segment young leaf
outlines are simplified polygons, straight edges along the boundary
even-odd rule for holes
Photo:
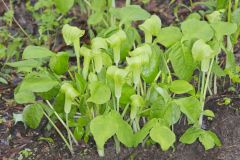
[[[72,7],[74,3],[74,0],[54,0],[55,4],[57,8],[58,9],[63,13],[65,13],[69,11]]]
[[[169,50],[169,58],[173,67],[173,69],[178,78],[181,79],[189,81],[192,77],[193,72],[195,69],[195,64],[192,57],[190,50],[184,46],[180,43],[176,43],[176,44],[172,46]]]
[[[32,104],[25,107],[23,111],[23,119],[24,123],[25,123],[31,128],[36,129],[39,125],[43,116],[43,110],[41,106],[41,104],[35,103],[37,104]]]
[[[58,84],[58,82],[57,81],[52,79],[48,74],[44,73],[37,73],[33,72],[33,73],[28,74],[24,79],[21,84],[19,90],[20,92],[24,91],[39,92],[46,92],[52,89],[52,88]]]
[[[50,57],[54,55],[55,54],[46,48],[37,46],[29,46],[25,48],[22,56],[23,59],[30,59],[39,58],[43,58]]]
[[[208,150],[214,147],[215,145],[214,140],[211,135],[207,134],[209,133],[205,131],[203,131],[200,136],[199,139],[199,140],[203,145],[206,151],[207,150]]]
[[[195,142],[200,135],[201,135],[202,131],[200,128],[190,127],[192,128],[190,128],[186,131],[185,132],[180,138],[180,142],[184,143],[185,144],[191,144]]]
[[[160,144],[161,147],[163,151],[165,151],[169,149],[174,143],[176,141],[176,137],[174,133],[167,127],[166,126],[162,126],[159,124],[158,124],[152,128],[150,132],[150,135],[151,139]]]
[[[112,114],[106,114],[108,115],[104,115],[98,116],[91,121],[90,124],[90,128],[91,132],[93,135],[95,141],[97,145],[98,152],[100,156],[104,156],[104,145],[108,139],[112,137],[117,131],[118,130],[118,126],[116,122],[115,124],[114,118],[110,115]]]
[[[201,105],[198,99],[194,97],[183,97],[185,98],[181,98],[174,100],[176,104],[180,106],[180,108],[181,112],[182,112],[186,115],[188,119],[188,123],[190,124],[197,123],[199,119],[201,112]]]
[[[177,42],[182,38],[182,34],[179,28],[177,27],[170,26],[168,27],[162,28],[157,36],[156,42],[157,42],[168,48],[169,47],[173,45]]]
[[[236,32],[237,28],[237,25],[235,23],[225,22],[219,21],[217,22],[211,24],[211,25],[213,28],[215,32],[215,35],[216,37],[219,41],[223,39],[223,36],[228,35],[230,35]]]
[[[112,8],[110,9],[110,13],[118,19],[124,24],[124,23],[128,23],[134,21],[145,20],[150,17],[150,14],[139,6],[140,5],[128,5],[128,6],[121,8]]]
[[[134,147],[137,147],[138,144],[142,142],[147,135],[148,135],[150,130],[156,125],[157,121],[158,120],[154,118],[154,119],[149,120],[140,131],[138,131],[135,135],[135,140],[134,138],[135,144],[134,142]]]
[[[172,82],[169,88],[171,91],[172,92],[176,94],[180,94],[187,93],[193,90],[194,88],[190,83],[184,80],[176,80]]]
[[[200,39],[204,40],[206,42],[212,39],[214,33],[210,25],[205,21],[201,21],[194,19],[189,19],[185,21],[181,24],[181,28],[184,36],[183,39],[183,40]]]
[[[50,67],[52,71],[54,71],[56,74],[61,75],[65,73],[68,69],[68,66],[69,56],[67,52],[59,52],[59,53],[51,57],[49,64]]]
[[[117,131],[116,132],[116,133],[118,140],[126,146],[128,147],[132,147],[134,144],[134,136],[133,131],[130,125],[125,121],[124,121],[119,113],[115,111],[111,111],[112,116],[115,118],[115,122],[117,123],[118,127]]]
[[[162,52],[158,46],[154,46],[152,49],[153,52],[151,56],[150,57],[150,62],[152,63],[145,64],[142,71],[141,76],[145,82],[150,83],[152,83],[155,79],[159,72],[160,68],[160,60]]]
[[[20,61],[8,63],[6,63],[6,65],[17,68],[26,67],[33,68],[37,68],[41,66],[42,65],[41,61],[39,61],[32,59],[28,59],[26,60]]]
[[[91,83],[89,87],[90,89],[91,97],[86,101],[91,102],[97,104],[103,104],[109,101],[111,96],[111,92],[108,86],[105,84],[101,82],[94,82],[92,83]]]

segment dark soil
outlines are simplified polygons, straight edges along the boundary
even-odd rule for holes
[[[113,143],[111,140],[105,147],[105,157],[101,159],[112,160],[132,159],[157,160],[240,160],[240,97],[223,92],[220,94],[227,94],[219,96],[209,97],[206,104],[206,108],[213,110],[215,114],[215,118],[211,121],[205,119],[205,127],[215,132],[220,138],[222,142],[222,147],[207,151],[206,152],[201,144],[197,142],[191,145],[186,145],[176,142],[174,150],[172,149],[166,152],[163,152],[158,145],[147,145],[143,147],[141,146],[135,149],[127,149],[122,146],[120,155],[115,155],[115,148]],[[13,91],[19,79],[14,73],[15,77],[13,75],[11,81],[9,79],[10,85],[0,85],[0,159],[17,159],[21,157],[20,152],[26,149],[30,150],[29,154],[31,154],[27,159],[62,160],[60,159],[87,160],[95,160],[100,159],[97,153],[96,147],[92,139],[87,145],[83,142],[79,142],[79,146],[75,146],[75,154],[71,155],[66,147],[55,131],[53,130],[49,132],[44,130],[43,125],[35,130],[28,129],[21,123],[14,124],[13,113],[19,113],[23,110],[23,106],[16,104],[13,99]],[[174,5],[169,7],[169,1],[152,0],[149,4],[144,5],[136,1],[135,3],[140,4],[150,12],[150,13],[159,15],[161,18],[164,26],[174,23],[177,21],[173,13]],[[33,22],[29,15],[25,10],[24,1],[17,1],[15,8],[15,15],[19,22],[28,33],[37,34],[36,22]],[[183,119],[180,123],[175,126],[175,131],[178,137],[180,137],[188,127]],[[181,8],[179,11],[179,18],[180,20],[187,16],[190,12],[185,8]],[[240,60],[240,43],[235,49],[236,57]],[[228,105],[222,105],[225,97],[230,98],[232,102]],[[53,143],[47,141],[39,140],[40,137],[50,137],[53,139]],[[78,17],[79,21],[73,22],[76,24],[82,25],[86,19]],[[10,32],[20,32],[17,26],[13,25]],[[0,0],[0,15],[3,15],[5,10]],[[52,50],[59,51],[65,46],[60,43],[58,48],[52,48]],[[75,8],[72,16],[81,16],[76,14],[79,11]],[[195,10],[203,9],[198,7],[192,9]],[[177,3],[181,3],[184,1],[178,0]],[[234,93],[234,95],[238,94],[239,90]],[[120,0],[118,5],[122,4]],[[42,124],[46,123],[43,120]],[[85,24],[83,28],[87,27]],[[188,0],[184,3],[187,4]]]

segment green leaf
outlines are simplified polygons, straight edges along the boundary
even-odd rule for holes
[[[55,54],[46,48],[37,46],[29,46],[25,48],[22,56],[23,59],[30,59],[39,58],[43,58],[50,57],[54,55]]]
[[[101,82],[95,82],[91,83],[89,87],[90,89],[91,97],[86,101],[91,102],[92,102],[96,104],[103,104],[109,101],[110,100],[111,92],[108,86],[105,84]]]
[[[20,89],[16,89],[16,91],[14,93],[14,99],[18,104],[33,103],[35,102],[35,96],[33,92],[29,91],[17,91]]]
[[[130,102],[130,97],[135,94],[135,89],[129,85],[128,84],[124,84],[122,88],[122,93],[120,99],[120,104],[126,105],[127,104]]]
[[[215,117],[214,113],[212,112],[214,111],[208,110],[204,110],[203,116],[204,115],[208,117]]]
[[[101,22],[102,22],[104,14],[104,12],[100,11],[97,12],[92,14],[88,17],[87,23],[90,25],[96,25]]]
[[[215,35],[218,40],[222,40],[223,36],[228,35],[230,35],[236,32],[237,28],[237,25],[234,23],[219,21],[217,22],[211,24],[211,25],[213,28],[215,32]]]
[[[205,131],[203,132],[202,132],[199,138],[199,140],[203,145],[206,151],[207,150],[208,150],[214,147],[215,145],[214,140],[210,134],[207,134],[209,133]]]
[[[215,62],[213,64],[212,71],[215,75],[219,77],[223,77],[227,75],[226,74],[222,68]]]
[[[59,10],[63,13],[65,13],[69,11],[72,7],[74,3],[74,0],[54,0],[56,6],[58,10]]]
[[[168,27],[162,28],[157,36],[156,42],[157,42],[168,48],[169,47],[173,45],[177,42],[182,38],[182,34],[179,28],[178,27],[170,26]]]
[[[158,35],[161,29],[161,24],[162,26],[160,18],[156,15],[152,15],[149,19],[145,20],[145,22],[143,24],[139,25],[139,28],[143,31],[144,31],[145,34],[150,34],[156,36]]]
[[[193,72],[195,69],[195,64],[192,57],[190,50],[184,46],[181,45],[181,43],[177,43],[171,47],[169,51],[169,58],[173,67],[173,69],[178,78],[181,79],[189,81],[192,77]]]
[[[194,19],[188,19],[181,24],[181,28],[184,36],[183,39],[184,40],[201,39],[205,41],[206,42],[212,39],[214,34],[214,33],[210,25],[205,21],[201,21]]]
[[[180,138],[180,142],[184,143],[185,144],[191,144],[195,142],[200,135],[201,135],[202,131],[200,128],[190,127],[192,128],[190,128],[186,131],[185,132]]]
[[[39,125],[43,116],[43,110],[41,106],[42,105],[37,103],[35,104],[29,105],[24,108],[23,113],[23,117],[24,123],[28,125],[31,128],[36,129]]]
[[[128,5],[128,6],[121,8],[112,8],[110,9],[110,13],[118,19],[121,20],[122,23],[125,23],[134,21],[145,20],[150,17],[150,14],[139,6],[140,5]]]
[[[117,131],[118,130],[118,126],[114,119],[111,115],[112,114],[106,114],[108,115],[104,115],[98,116],[91,121],[90,124],[90,129],[96,143],[97,144],[98,152],[100,156],[104,156],[104,145],[108,139],[112,137]]]
[[[106,5],[106,0],[91,0],[91,9],[93,9],[95,11],[99,11],[103,12],[107,4]]]
[[[174,103],[169,103],[171,104],[168,104],[163,116],[163,118],[168,124],[170,126],[176,123],[177,123],[180,118],[181,114],[180,108]]]
[[[159,124],[158,124],[152,128],[150,132],[150,135],[151,139],[160,144],[161,147],[163,151],[165,151],[169,149],[174,143],[176,141],[176,137],[174,133],[167,127],[166,126],[162,126]]]
[[[201,105],[198,99],[194,97],[183,97],[185,98],[181,98],[174,100],[176,104],[180,106],[180,108],[181,112],[182,112],[186,115],[188,119],[188,123],[190,124],[194,123],[198,123],[199,118],[201,113]]]
[[[184,80],[176,80],[172,82],[169,87],[170,91],[176,94],[182,94],[190,92],[190,91],[194,90],[194,87],[188,82]]]
[[[48,74],[44,73],[40,74],[36,73],[30,73],[25,77],[20,86],[20,91],[24,91],[39,92],[46,92],[52,89],[52,88],[58,84],[58,82],[57,81],[52,79]]]
[[[220,140],[216,134],[214,132],[210,131],[206,131],[212,138],[213,139],[216,146],[220,147],[222,145]]]
[[[42,64],[43,63],[37,60],[31,59],[27,59],[29,60],[18,61],[16,62],[6,63],[6,65],[16,68],[25,67],[33,68],[37,68],[41,66]]]
[[[154,118],[154,119],[149,120],[140,131],[138,131],[135,135],[135,140],[134,147],[137,147],[138,144],[142,142],[149,133],[150,130],[156,125],[157,121],[158,120]]]
[[[142,76],[143,80],[148,83],[152,83],[155,79],[159,72],[160,64],[160,54],[162,54],[162,52],[158,46],[154,46],[152,49],[153,52],[150,58],[150,62],[152,63],[149,63],[145,65],[144,65],[141,76]]]
[[[132,147],[134,144],[134,136],[133,131],[130,125],[125,121],[124,121],[119,113],[115,111],[113,111],[111,112],[112,116],[114,116],[116,124],[117,122],[118,128],[117,130],[116,133],[118,140],[126,146],[128,147]]]
[[[65,73],[68,69],[69,56],[67,52],[59,52],[59,53],[51,57],[49,64],[50,67],[52,71],[54,71],[56,74],[61,75]]]

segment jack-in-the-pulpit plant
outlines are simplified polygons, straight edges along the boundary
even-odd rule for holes
[[[17,103],[26,104],[23,113],[23,123],[32,128],[37,128],[43,116],[46,116],[49,121],[48,129],[55,128],[69,149],[73,154],[73,142],[77,144],[78,140],[83,139],[87,143],[89,138],[94,137],[99,155],[104,157],[104,146],[111,138],[115,141],[116,153],[120,153],[120,146],[131,147],[137,147],[140,143],[144,144],[148,140],[158,143],[164,151],[174,146],[177,138],[174,132],[174,125],[186,117],[189,128],[180,138],[180,143],[191,144],[198,139],[207,151],[215,146],[221,146],[221,142],[215,133],[205,128],[203,120],[203,116],[213,119],[215,114],[209,109],[204,108],[206,97],[215,87],[214,77],[220,78],[224,72],[218,64],[218,55],[224,51],[229,59],[232,55],[231,51],[224,41],[225,37],[230,37],[236,33],[238,25],[233,22],[223,22],[221,12],[209,14],[206,20],[202,20],[195,16],[190,16],[180,24],[180,27],[174,26],[162,27],[160,18],[155,15],[151,16],[138,6],[129,6],[110,10],[111,16],[115,18],[112,28],[91,39],[90,44],[80,43],[80,38],[84,35],[85,31],[66,24],[61,31],[66,44],[72,46],[76,59],[77,64],[70,65],[69,60],[70,54],[66,51],[55,53],[43,47],[37,46],[29,46],[23,51],[22,61],[7,64],[17,68],[24,76],[22,81],[15,90],[14,96]],[[139,40],[139,35],[136,29],[132,27],[131,21],[146,20],[138,27],[146,36]],[[67,133],[66,138],[63,131],[54,124],[60,121]],[[199,77],[198,85],[193,85],[192,81],[195,74]],[[129,11],[128,17],[124,17],[126,11]],[[141,13],[145,18],[141,20]],[[228,64],[225,69],[230,69]]]

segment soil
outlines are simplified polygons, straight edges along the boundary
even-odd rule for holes
[[[14,124],[13,113],[20,113],[23,109],[23,105],[17,105],[13,99],[13,91],[19,81],[18,77],[13,71],[12,77],[9,81],[9,85],[0,85],[0,159],[21,159],[21,151],[29,149],[29,156],[22,159],[40,159],[59,160],[63,159],[82,160],[95,160],[99,159],[114,160],[134,159],[145,160],[240,160],[240,97],[238,96],[240,89],[233,93],[230,93],[225,90],[215,96],[209,97],[206,104],[206,108],[211,109],[215,114],[215,118],[211,121],[206,119],[204,120],[205,128],[214,131],[220,138],[222,142],[222,147],[212,149],[206,152],[203,147],[199,142],[189,145],[185,145],[178,142],[175,143],[175,148],[165,152],[161,151],[159,145],[145,145],[144,147],[140,146],[134,149],[128,149],[122,146],[120,155],[116,155],[113,141],[108,142],[105,146],[105,158],[99,158],[94,141],[90,139],[88,144],[81,141],[78,146],[75,146],[75,154],[71,155],[66,147],[56,132],[52,130],[49,132],[43,129],[46,120],[42,120],[42,124],[37,130],[28,129],[21,123]],[[134,4],[140,4],[150,12],[150,13],[159,15],[161,18],[164,26],[177,22],[176,18],[173,13],[173,8],[176,6],[169,7],[169,1],[152,0],[149,4],[144,5],[134,0]],[[29,15],[25,10],[24,5],[25,1],[18,1],[15,7],[16,13],[16,18],[23,27],[25,29],[32,34],[37,34],[36,22],[33,22]],[[175,131],[178,139],[188,127],[183,118],[175,127]],[[188,10],[182,7],[179,11],[179,19],[181,20],[189,14]],[[240,59],[240,42],[235,49],[236,57]],[[224,98],[231,98],[231,103],[223,106]],[[54,142],[43,140],[38,140],[42,137],[51,137]],[[76,24],[82,25],[86,19],[76,18],[81,20],[74,22]],[[59,51],[64,47],[64,44],[59,44],[60,48],[52,48],[52,50]],[[5,12],[0,1],[0,16]],[[13,25],[11,32],[17,32],[18,27]],[[188,0],[185,2],[178,0],[177,3],[184,2],[182,3],[188,4]],[[193,10],[198,10],[203,8],[193,8]],[[72,12],[73,16],[79,16]],[[120,0],[118,5],[123,4]],[[76,8],[75,13],[79,12]],[[85,24],[83,28],[87,28]],[[61,42],[63,40],[57,40]]]

